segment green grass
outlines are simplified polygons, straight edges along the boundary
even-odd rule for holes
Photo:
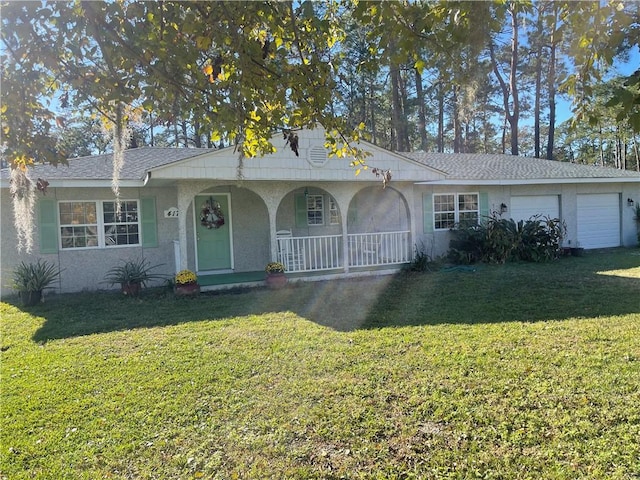
[[[202,295],[195,299],[175,298],[166,290],[148,290],[138,300],[111,293],[52,296],[26,311],[11,302],[2,303],[0,479],[111,479],[498,478],[632,479],[640,476],[640,251],[618,250],[540,265],[479,266],[475,271],[443,271],[378,278],[293,285],[278,291],[263,289]]]

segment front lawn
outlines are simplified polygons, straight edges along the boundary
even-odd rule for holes
[[[482,266],[379,278],[300,284],[276,291],[261,289],[178,299],[164,289],[146,291],[138,300],[110,293],[53,296],[30,310],[2,302],[0,479],[172,479],[505,478],[628,479],[640,477],[640,251],[624,249],[567,258],[554,263]]]

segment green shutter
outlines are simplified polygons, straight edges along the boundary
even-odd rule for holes
[[[296,194],[294,199],[295,203],[295,223],[296,227],[302,228],[308,226],[307,207],[307,200],[304,194]]]
[[[142,247],[158,247],[158,240],[156,216],[156,206],[154,197],[140,198],[140,205],[142,237]]]
[[[58,236],[57,213],[57,203],[54,199],[42,198],[39,201],[39,215],[38,219],[39,225],[40,249],[40,253],[56,253],[58,250]]]
[[[424,233],[434,233],[433,205],[433,199],[431,193],[423,193],[423,229]]]
[[[485,223],[490,214],[489,209],[489,200],[487,192],[480,192],[479,197],[480,219],[479,218],[480,223]]]

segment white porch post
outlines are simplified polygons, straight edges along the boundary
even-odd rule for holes
[[[322,186],[331,194],[338,205],[341,217],[342,233],[342,250],[343,254],[342,259],[344,272],[348,274],[350,270],[349,261],[349,244],[348,213],[351,202],[357,193],[353,191],[351,186],[338,184],[331,184]]]
[[[268,184],[252,185],[251,190],[255,193],[259,195],[266,205],[269,218],[269,231],[270,241],[271,261],[276,261],[278,256],[277,241],[276,237],[277,227],[276,220],[278,208],[283,198],[291,189],[291,185],[279,183],[270,183]]]
[[[347,224],[349,202],[346,202],[346,208],[340,208],[342,225],[343,225],[342,232],[342,240],[343,262],[344,272],[349,274],[349,257],[348,222]]]
[[[191,204],[194,200],[196,195],[207,188],[212,186],[211,182],[198,181],[196,182],[188,182],[178,183],[177,191],[178,207],[179,214],[178,217],[178,230],[179,252],[180,270],[188,268],[188,244],[189,240],[187,236],[187,222],[192,221],[192,217],[187,218],[187,213]],[[194,209],[198,207],[194,204]]]
[[[191,203],[190,196],[190,192],[186,192],[179,185],[178,190],[178,242],[179,242],[177,259],[179,259],[180,265],[176,266],[179,270],[188,269],[187,239],[187,215],[189,204]]]

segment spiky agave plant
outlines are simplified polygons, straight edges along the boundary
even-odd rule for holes
[[[61,271],[56,265],[45,260],[40,259],[35,263],[29,263],[21,262],[13,271],[13,288],[18,291],[23,292],[35,292],[40,291],[50,286],[58,277]]]

